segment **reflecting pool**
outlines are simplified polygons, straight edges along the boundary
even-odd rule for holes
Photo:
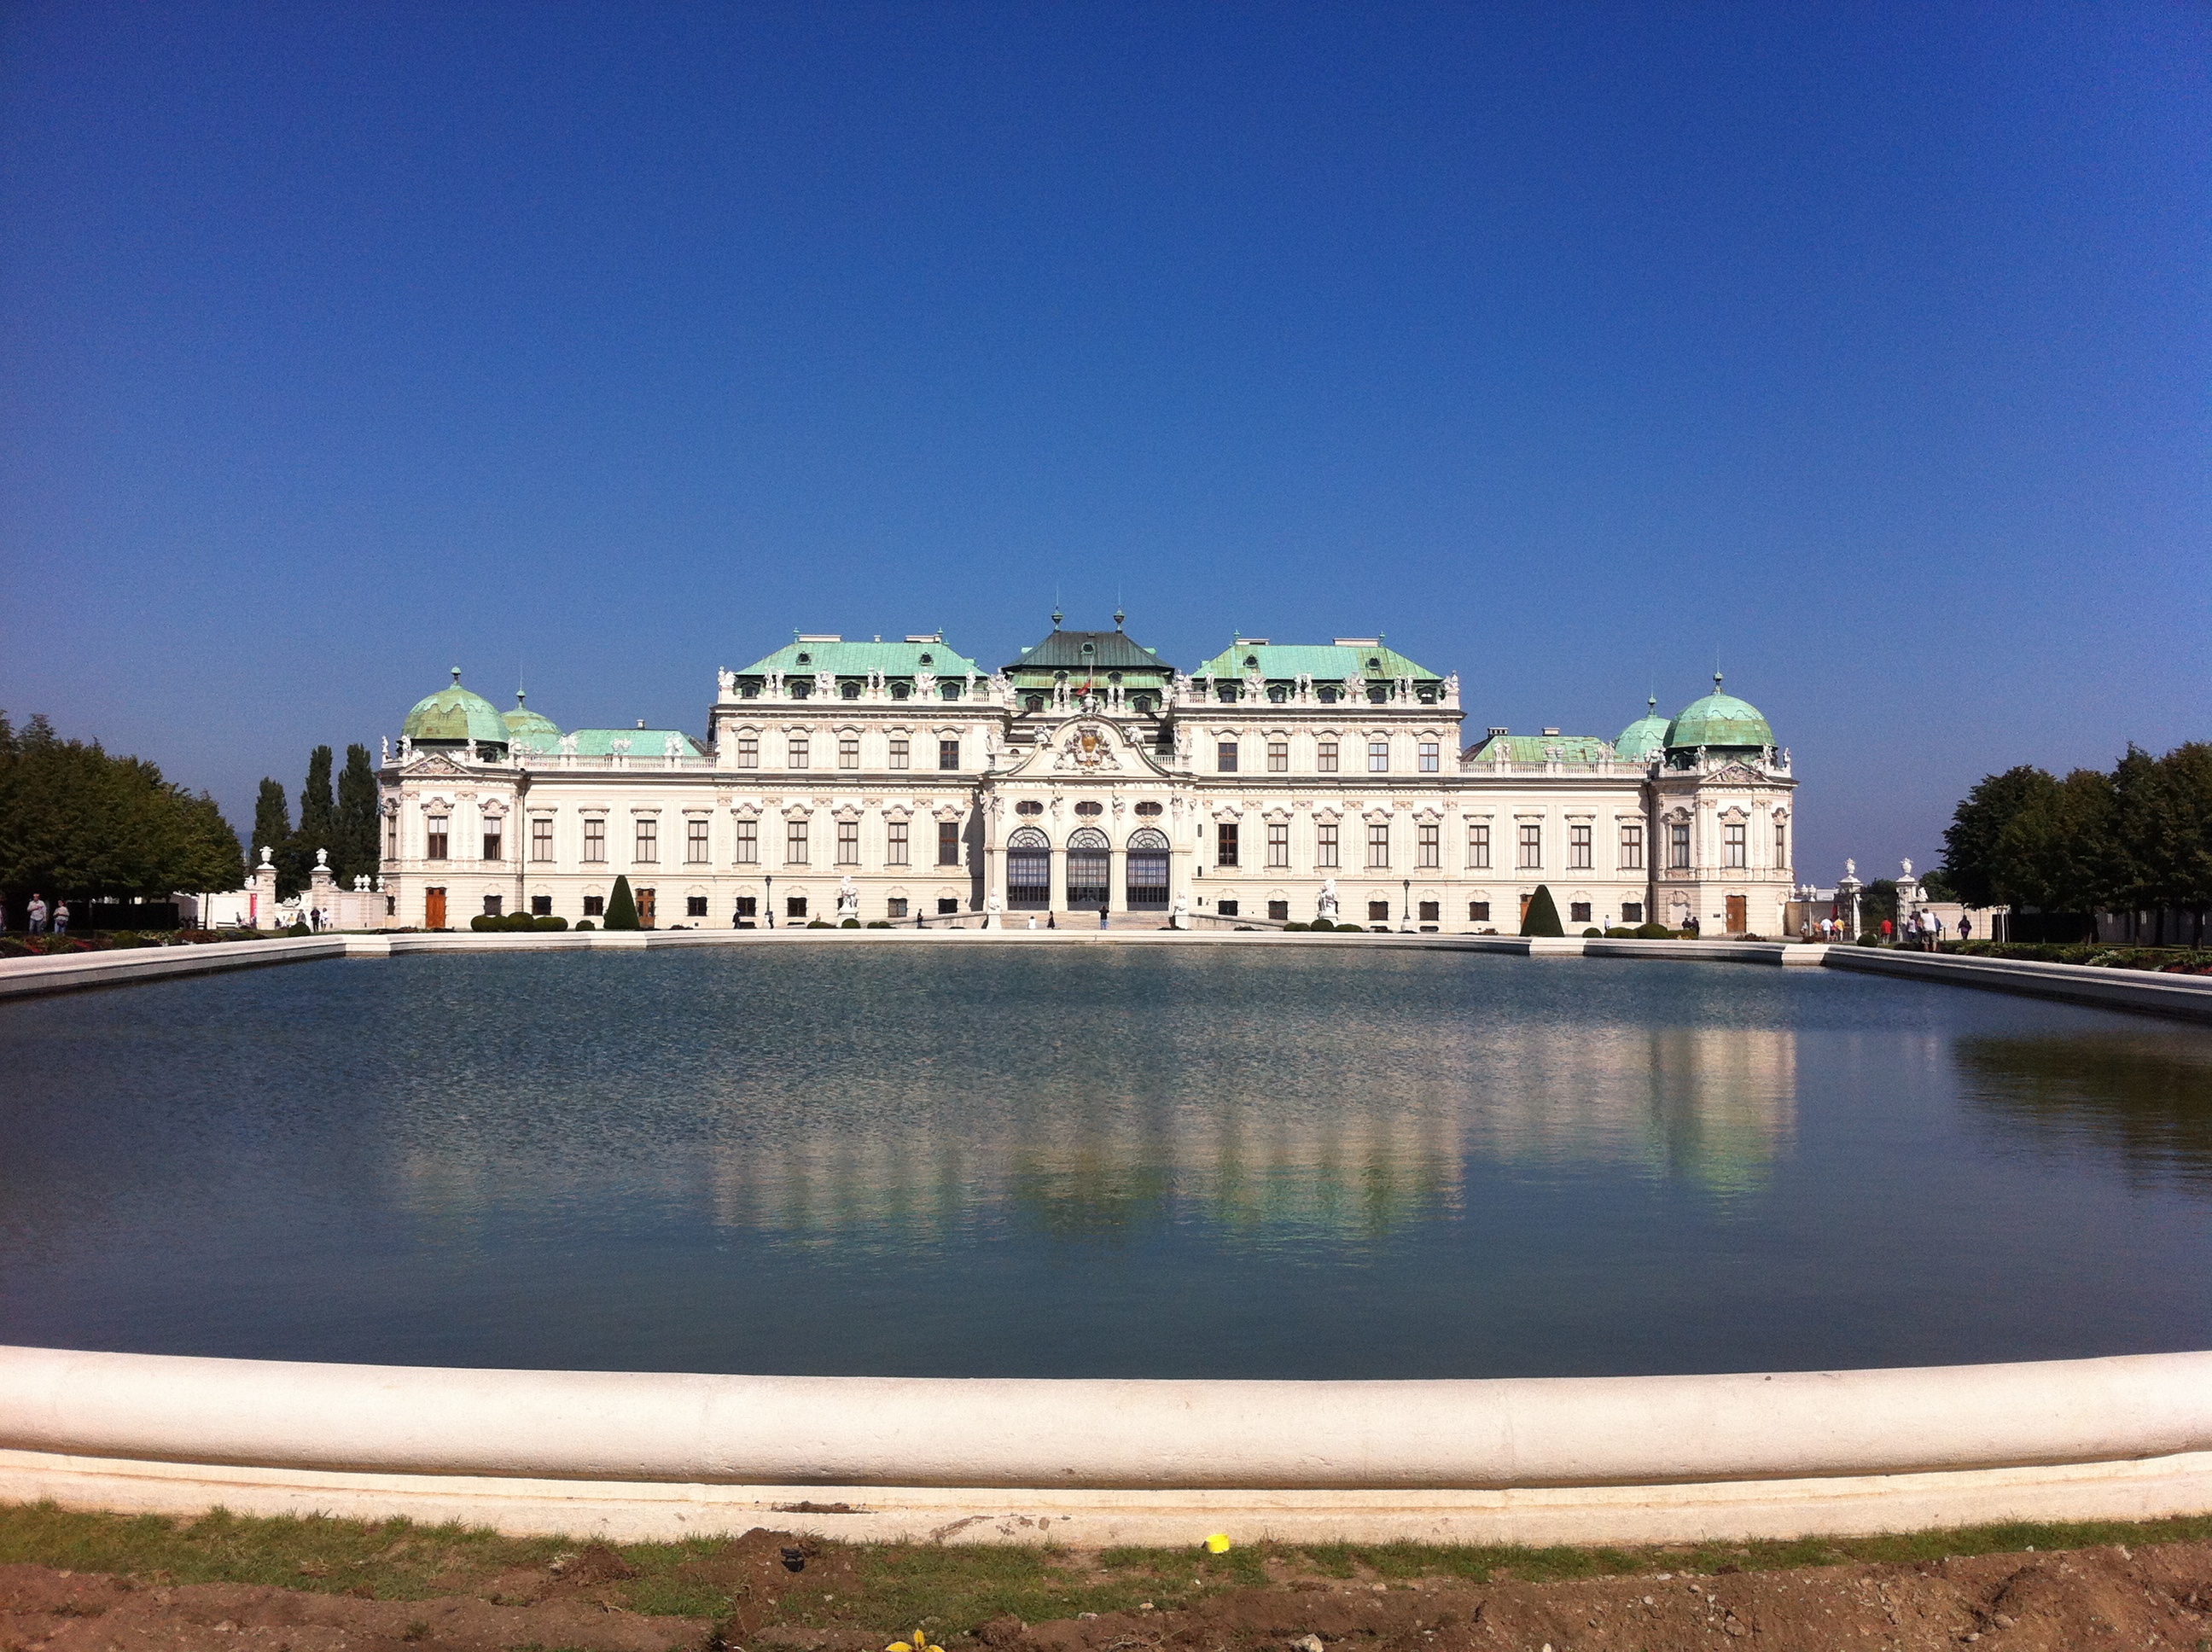
[[[1626,1374],[1978,1361],[2212,1347],[2212,1032],[2063,1005],[1819,970],[1315,948],[915,947],[850,938],[817,945],[335,961],[34,1001],[0,1008],[0,1340],[137,1351],[446,1364],[812,1373],[1328,1376]]]

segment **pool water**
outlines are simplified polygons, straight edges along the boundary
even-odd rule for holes
[[[2212,1347],[2212,1032],[2024,999],[1811,969],[1326,948],[914,947],[851,938],[811,945],[332,961],[19,1003],[0,1009],[0,1340],[91,1348],[404,1364],[833,1374],[1386,1377],[1692,1372],[1998,1360]]]

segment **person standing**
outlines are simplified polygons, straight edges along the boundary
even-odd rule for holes
[[[48,908],[42,896],[33,891],[27,904],[27,915],[29,933],[38,934],[45,932],[48,917]]]
[[[67,930],[70,919],[70,912],[65,902],[58,897],[53,908],[52,921],[52,932],[58,936],[64,934]]]
[[[1972,921],[1969,916],[1962,913],[1957,922],[1956,929],[1958,940],[1962,945],[1970,939],[1972,929]]]

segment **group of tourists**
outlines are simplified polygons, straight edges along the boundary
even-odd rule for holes
[[[1885,917],[1880,923],[1879,932],[1882,944],[1900,944],[1914,950],[1937,951],[1947,934],[1944,919],[1932,912],[1914,910],[1901,926]],[[1847,925],[1840,918],[1825,917],[1807,926],[1807,938],[1828,942],[1848,941]],[[1961,943],[1972,938],[1972,917],[1962,913],[1955,923],[1954,936]]]
[[[62,935],[67,932],[70,915],[66,902],[58,899],[50,907],[41,894],[34,892],[30,897],[26,908],[27,932],[33,934],[50,932]],[[0,901],[0,932],[4,932],[9,926],[5,901]]]

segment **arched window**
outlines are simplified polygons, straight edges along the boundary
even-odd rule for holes
[[[1045,701],[1042,695],[1032,694],[1026,696],[1024,702],[1025,710],[1032,714],[1043,711]]]
[[[1133,910],[1165,910],[1170,901],[1169,879],[1170,843],[1164,832],[1146,827],[1132,834],[1127,841],[1127,906]]]
[[[1040,910],[1047,908],[1050,903],[1051,853],[1049,841],[1041,829],[1026,826],[1012,834],[1007,844],[1007,902],[1011,908]]]
[[[1152,696],[1147,694],[1139,693],[1133,697],[1131,702],[1133,711],[1139,715],[1150,715],[1154,703]]]
[[[1078,829],[1069,839],[1067,859],[1067,897],[1070,909],[1103,908],[1109,902],[1110,855],[1109,841],[1103,832],[1093,827]]]
[[[848,679],[840,685],[841,698],[848,701],[856,701],[860,697],[861,685],[858,681]]]
[[[1336,704],[1340,697],[1340,689],[1333,684],[1325,684],[1317,689],[1317,697],[1322,704]]]
[[[963,697],[964,684],[957,680],[946,680],[940,684],[940,697],[945,701],[957,701]]]
[[[1270,702],[1279,704],[1286,702],[1288,695],[1286,687],[1279,683],[1269,686],[1267,692],[1267,698]]]

